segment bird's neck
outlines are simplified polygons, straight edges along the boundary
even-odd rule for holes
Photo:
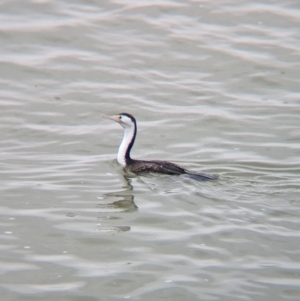
[[[135,140],[136,134],[136,126],[128,128],[124,128],[124,134],[123,139],[119,148],[117,159],[119,164],[123,166],[124,168],[129,163],[131,159],[130,156],[130,152]]]

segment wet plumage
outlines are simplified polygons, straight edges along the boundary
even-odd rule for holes
[[[152,160],[135,160],[130,157],[130,152],[133,146],[136,137],[137,131],[137,126],[135,118],[131,115],[127,113],[122,113],[112,116],[102,115],[102,117],[115,121],[121,125],[124,129],[124,134],[123,139],[119,148],[117,159],[120,164],[125,168],[134,173],[156,172],[157,173],[172,175],[186,175],[194,179],[199,180],[212,180],[219,178],[215,175],[210,175],[202,173],[197,173],[191,172],[185,169],[178,165],[168,161]]]

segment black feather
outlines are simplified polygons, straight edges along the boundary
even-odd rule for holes
[[[188,171],[185,169],[171,162],[165,161],[153,160],[149,161],[141,160],[135,160],[131,159],[129,166],[128,164],[128,169],[132,172],[134,173],[153,172],[171,175],[185,175],[190,178],[194,179],[198,181],[203,181],[214,180],[218,178],[218,176],[217,175],[213,175],[202,173],[195,173]]]

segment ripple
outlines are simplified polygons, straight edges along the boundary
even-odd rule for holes
[[[5,1],[0,4],[1,47],[0,52],[0,128],[1,180],[0,241],[3,300],[38,298],[48,301],[58,294],[69,300],[98,300],[100,295],[105,299],[181,300],[267,300],[271,299],[298,300],[299,290],[299,132],[299,10],[296,3],[263,3],[224,1],[216,3],[201,1],[110,1],[101,3],[76,1],[72,3],[38,0],[27,3]],[[103,122],[100,115],[128,111],[137,117],[139,130],[133,153],[134,158],[165,159],[178,163],[189,170],[219,174],[219,181],[203,183],[180,177],[150,175],[127,177],[115,159],[123,130],[117,125]]]

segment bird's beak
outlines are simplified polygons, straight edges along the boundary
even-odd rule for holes
[[[104,118],[112,120],[117,122],[120,123],[120,119],[119,115],[107,116],[109,115],[102,114],[101,117]]]

